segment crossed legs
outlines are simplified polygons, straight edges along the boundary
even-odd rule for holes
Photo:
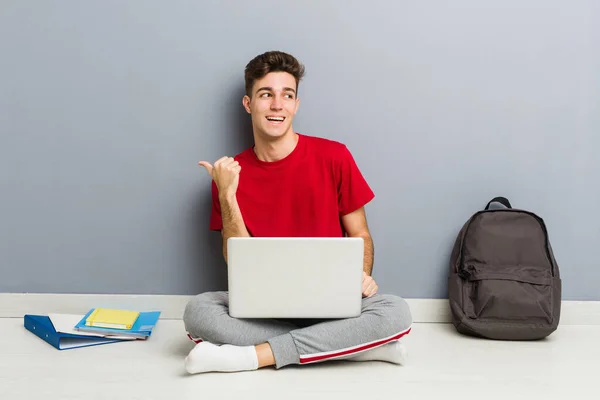
[[[305,364],[336,359],[347,359],[356,361],[379,360],[401,364],[405,356],[404,347],[397,341],[411,330],[412,318],[406,301],[396,296],[379,294],[363,299],[361,316],[355,318],[311,321],[264,319],[235,319],[228,315],[228,292],[207,292],[197,296],[188,303],[184,315],[185,328],[189,337],[197,343],[186,359],[186,367],[190,373],[217,371],[227,372],[256,369],[264,366],[275,365],[277,369],[290,364]]]

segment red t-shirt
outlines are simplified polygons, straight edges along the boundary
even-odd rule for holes
[[[345,145],[335,141],[300,134],[296,147],[286,158],[273,162],[265,162],[257,159],[252,147],[234,157],[242,167],[236,196],[245,225],[250,235],[256,237],[343,237],[345,234],[340,217],[362,207],[374,198],[374,194],[359,170],[351,154]],[[212,211],[210,221],[210,230],[222,230],[222,222],[217,187],[213,180],[212,185]]]

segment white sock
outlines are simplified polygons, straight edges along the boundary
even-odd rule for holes
[[[200,342],[193,348],[185,359],[185,368],[191,374],[206,372],[230,372],[252,370],[258,369],[258,360],[254,346],[242,346],[224,345],[218,346],[208,342]]]
[[[347,360],[354,361],[383,361],[398,364],[403,364],[406,362],[407,354],[407,349],[403,344],[396,340],[389,343],[347,358]]]

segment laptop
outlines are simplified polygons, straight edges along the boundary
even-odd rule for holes
[[[237,318],[347,318],[360,316],[362,301],[362,285],[364,250],[363,238],[289,238],[253,237],[245,238],[236,237],[228,239],[227,249],[228,255],[229,316]]]

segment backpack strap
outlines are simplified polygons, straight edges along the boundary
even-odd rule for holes
[[[496,197],[491,200],[488,203],[485,208],[485,210],[488,210],[491,204],[494,203],[499,203],[503,205],[505,207],[510,209],[512,207],[508,199],[504,197]]]

